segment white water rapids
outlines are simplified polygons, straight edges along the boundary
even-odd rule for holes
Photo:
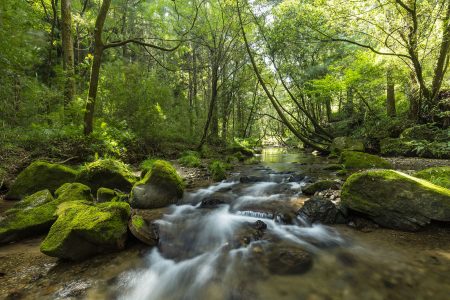
[[[185,195],[183,205],[171,207],[170,212],[157,222],[160,230],[160,247],[152,249],[146,258],[146,263],[142,268],[125,273],[120,278],[120,292],[119,299],[141,300],[202,299],[246,299],[252,295],[251,281],[264,280],[263,274],[268,273],[254,257],[263,249],[272,243],[289,245],[295,249],[300,248],[314,255],[325,245],[341,245],[344,241],[336,232],[328,227],[316,224],[312,225],[298,218],[290,224],[285,224],[276,217],[276,207],[300,196],[303,182],[287,182],[287,175],[274,174],[268,177],[267,181],[243,184],[236,181],[226,181]],[[247,243],[241,243],[240,235],[246,236],[246,228],[251,228],[259,220],[265,223],[263,238],[250,238]],[[216,196],[222,199],[229,199],[224,203],[214,207],[201,208],[202,200]],[[253,209],[264,203],[274,207],[275,211]]]

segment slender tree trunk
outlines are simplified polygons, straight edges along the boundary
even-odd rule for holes
[[[211,75],[211,93],[208,114],[202,137],[198,147],[200,149],[206,141],[208,134],[209,128],[211,124],[213,121],[213,117],[216,105],[218,90],[217,92],[218,76],[218,67],[217,63],[214,62],[212,66]],[[212,129],[210,133],[214,134],[214,129]],[[217,134],[218,136],[218,131]]]
[[[84,134],[87,135],[91,134],[93,131],[94,113],[97,94],[98,85],[101,63],[104,47],[102,39],[102,35],[104,23],[112,0],[103,0],[101,8],[96,20],[95,28],[94,33],[94,45],[93,62],[91,72],[88,97],[85,110],[84,121]]]
[[[415,75],[412,71],[410,74],[410,80],[409,87],[407,95],[409,102],[409,119],[414,120],[412,121],[417,121],[419,117],[419,101],[420,93],[416,79]]]
[[[62,25],[61,23],[63,58],[63,66],[65,73],[66,80],[64,90],[64,102],[65,106],[69,104],[72,100],[74,96],[75,92],[74,64],[74,52],[72,30],[71,0],[61,0],[61,11]]]
[[[387,83],[386,90],[386,104],[387,116],[391,117],[395,117],[396,115],[395,91],[395,83],[392,74],[392,68],[389,66],[386,73],[386,85]]]

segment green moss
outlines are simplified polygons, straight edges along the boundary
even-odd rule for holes
[[[35,161],[19,174],[8,193],[6,197],[8,199],[20,199],[41,190],[47,189],[53,192],[64,183],[73,182],[77,175],[77,171],[66,166],[40,161]]]
[[[434,167],[425,169],[415,173],[414,176],[431,182],[437,185],[450,189],[450,168],[449,166],[446,166],[442,167]]]
[[[377,156],[361,152],[351,151],[343,151],[340,158],[340,163],[347,169],[357,169],[380,168],[390,168],[393,166],[389,162],[382,158]]]
[[[198,154],[189,153],[184,155],[178,160],[181,165],[188,167],[197,167],[201,166],[201,161],[198,155]]]
[[[209,170],[214,181],[220,181],[226,179],[226,174],[227,164],[226,164],[223,162],[216,160],[214,161],[212,161],[208,167]]]
[[[125,192],[129,192],[136,181],[136,179],[131,170],[127,165],[120,161],[112,159],[101,159],[83,166],[76,180],[91,187],[95,194],[100,187],[105,187],[113,189],[118,189]]]
[[[111,202],[95,205],[89,202],[83,201],[75,201],[73,202],[65,202],[58,207],[57,214],[58,218],[51,228],[40,248],[43,253],[52,256],[73,259],[80,259],[108,248],[117,248],[117,243],[123,239],[127,232],[127,221],[130,215],[130,208],[128,204],[123,202]]]
[[[155,158],[150,158],[141,162],[140,166],[141,174],[141,178],[143,178],[152,167],[155,161],[159,160]]]
[[[133,215],[131,220],[132,224],[136,229],[140,229],[145,225],[145,221],[142,217],[142,216],[137,215]]]
[[[91,189],[87,186],[83,184],[79,183],[66,183],[63,185],[55,191],[55,196],[57,197],[57,201],[62,202],[72,201],[79,200],[93,201],[93,198],[91,194]]]
[[[54,199],[49,190],[43,190],[27,197],[18,203],[11,209],[6,212],[6,217],[0,220],[0,244],[18,240],[26,237],[44,233],[49,228],[56,218],[54,214],[58,204]]]
[[[147,184],[153,184],[160,187],[170,189],[174,188],[178,197],[182,197],[184,189],[184,184],[182,178],[178,174],[176,170],[169,162],[162,160],[158,160],[154,162],[154,163],[150,171],[145,175],[143,179],[139,181],[136,185]]]

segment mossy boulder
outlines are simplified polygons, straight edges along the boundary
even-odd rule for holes
[[[130,203],[132,207],[137,208],[148,209],[164,207],[175,203],[183,196],[184,186],[183,180],[178,174],[176,170],[169,162],[162,160],[157,160],[153,165],[150,171],[145,175],[143,179],[135,184],[130,195]]]
[[[58,204],[53,197],[49,190],[44,190],[35,193],[25,198],[9,210],[5,212],[5,217],[0,220],[0,244],[3,244],[16,241],[25,238],[45,233],[50,227],[56,218],[54,215]]]
[[[70,201],[82,200],[89,201],[93,201],[93,198],[91,194],[91,190],[90,187],[80,183],[65,183],[55,191],[55,195],[60,203]]]
[[[424,179],[433,183],[440,186],[450,189],[450,167],[448,166],[445,166],[441,167],[434,167],[425,169],[415,173],[414,176],[420,178]]]
[[[339,162],[343,165],[345,169],[359,169],[380,168],[392,168],[392,165],[386,160],[378,156],[356,151],[345,151],[341,154]]]
[[[370,170],[356,173],[349,177],[342,188],[341,198],[343,205],[354,211],[364,214],[377,223],[383,226],[391,228],[412,231],[417,230],[430,223],[431,220],[444,221],[450,221],[450,190],[427,181],[393,170]]]
[[[66,166],[42,161],[35,161],[19,174],[12,185],[6,196],[6,199],[17,200],[41,190],[47,189],[53,192],[64,183],[76,181],[77,171]]]
[[[330,149],[331,153],[340,153],[343,151],[358,151],[362,152],[365,150],[363,141],[350,137],[337,137],[335,138],[334,138],[331,145],[330,144]]]
[[[339,183],[335,181],[331,180],[319,180],[319,181],[309,184],[302,188],[302,190],[303,194],[308,195],[313,195],[317,192],[318,192],[329,189],[338,189],[339,187]]]
[[[123,249],[124,248],[127,235],[127,225],[130,214],[130,206],[124,202],[112,202],[97,204],[98,205],[85,201],[74,201],[62,203],[58,208],[57,213],[58,218],[51,228],[47,236],[40,246],[41,252],[47,255],[64,259],[76,260],[80,260],[96,254]]]
[[[104,187],[113,189],[117,189],[124,192],[129,192],[136,181],[136,178],[128,166],[120,161],[112,159],[101,159],[83,166],[77,178],[77,181],[85,184],[91,187],[95,194],[100,187]]]

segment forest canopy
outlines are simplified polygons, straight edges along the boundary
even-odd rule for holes
[[[273,144],[308,147],[326,154],[334,137],[351,135],[364,140],[370,151],[379,152],[383,139],[399,137],[405,128],[425,125],[434,130],[446,130],[450,121],[450,84],[448,72],[450,41],[450,2],[443,0],[363,0],[353,1],[331,0],[194,0],[188,1],[166,0],[42,0],[17,1],[5,0],[0,3],[0,102],[2,152],[31,152],[31,156],[69,157],[89,155],[112,156],[129,160],[159,151],[168,145],[183,144],[185,148],[200,149],[203,145],[226,146],[234,143]],[[431,147],[431,156],[442,157],[448,150],[448,144],[442,142]],[[418,140],[409,151],[419,156],[428,145]]]

